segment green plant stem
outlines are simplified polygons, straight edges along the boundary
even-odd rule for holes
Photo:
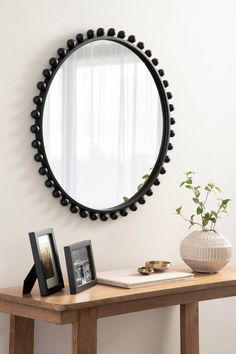
[[[208,197],[210,193],[210,191],[207,191],[206,197],[204,202],[203,203],[204,208],[205,206],[205,205],[208,199]]]
[[[183,218],[182,219],[190,223],[192,227],[192,225],[198,225],[202,227],[202,225],[200,223],[196,222],[190,222],[192,221],[186,218],[180,213],[179,215]]]
[[[216,213],[216,220],[214,224],[212,221],[213,226],[212,230],[215,231],[215,229],[217,221],[218,218],[222,208],[221,205],[220,205],[217,212]]]
[[[202,208],[205,209],[205,205],[208,199],[210,192],[211,191],[207,191],[205,199],[202,205]],[[203,218],[203,213],[201,213],[202,224],[203,224],[204,216]],[[205,227],[202,228],[205,230]]]

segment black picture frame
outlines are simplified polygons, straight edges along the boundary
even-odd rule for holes
[[[96,285],[97,281],[96,272],[93,254],[91,240],[86,240],[64,247],[64,249],[67,269],[70,291],[71,294],[75,294],[80,292],[93,286]]]
[[[57,249],[53,229],[49,228],[44,230],[29,233],[29,237],[34,260],[35,267],[36,273],[38,280],[40,292],[41,296],[47,296],[59,291],[64,288],[64,283]]]
[[[37,83],[38,93],[33,99],[36,108],[30,113],[35,123],[30,127],[31,131],[35,136],[31,146],[37,151],[34,156],[35,161],[41,164],[39,171],[41,175],[46,177],[45,186],[52,189],[52,196],[60,200],[60,204],[64,207],[69,206],[71,213],[78,214],[83,218],[89,217],[94,221],[99,218],[103,221],[107,221],[109,217],[115,221],[119,216],[126,217],[130,211],[137,211],[138,204],[143,205],[146,201],[145,196],[150,196],[153,194],[152,187],[161,184],[158,176],[166,173],[164,165],[169,163],[170,159],[168,155],[168,150],[172,150],[173,146],[169,139],[174,137],[175,133],[172,129],[172,125],[176,124],[172,114],[174,108],[173,104],[169,102],[172,98],[172,93],[166,90],[170,83],[164,78],[165,74],[163,69],[159,67],[159,62],[157,58],[153,56],[150,49],[146,49],[143,42],[138,42],[134,35],[127,35],[123,30],[116,32],[114,28],[111,28],[106,31],[101,27],[96,30],[89,29],[86,34],[78,33],[74,39],[68,39],[66,48],[60,47],[57,51],[57,56],[49,59],[49,66],[43,70],[43,80]],[[44,144],[43,129],[43,121],[45,101],[52,82],[58,70],[71,54],[80,48],[92,42],[101,40],[112,41],[122,45],[129,49],[138,56],[150,72],[156,85],[159,94],[162,107],[163,121],[163,130],[161,146],[157,159],[148,179],[144,184],[142,188],[127,201],[119,205],[105,209],[96,209],[80,203],[80,201],[74,199],[65,191],[57,180],[48,161]]]

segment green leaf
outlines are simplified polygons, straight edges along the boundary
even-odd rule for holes
[[[193,203],[199,204],[199,200],[200,199],[196,198],[191,199],[195,202]]]
[[[142,184],[139,184],[137,188],[138,190],[138,191],[143,187],[144,183],[140,183]]]
[[[198,189],[194,188],[194,192],[196,197],[198,198],[200,195],[200,193]]]
[[[147,179],[151,176],[149,174],[145,174],[142,178],[143,179]]]
[[[225,205],[227,205],[230,200],[231,202],[231,199],[224,199],[223,201],[222,199],[222,204]]]
[[[180,187],[182,187],[186,182],[187,181],[183,181],[182,183],[181,181]]]
[[[124,202],[128,202],[129,200],[129,198],[125,196],[123,198]]]
[[[206,213],[203,218],[203,226],[205,226],[209,223],[209,219],[210,217],[209,213]]]
[[[181,205],[180,207],[176,209],[176,213],[179,214],[181,213],[182,207]]]
[[[221,201],[220,208],[225,209],[227,208],[229,201],[231,201],[231,199],[221,199]]]
[[[195,215],[194,214],[190,216],[190,221],[189,219],[190,225],[191,226],[193,226],[195,224],[194,219]],[[190,228],[190,227],[189,226],[189,228]]]
[[[215,186],[215,189],[220,193],[221,193],[221,189],[217,186]]]
[[[192,175],[196,173],[193,171],[189,171],[184,173],[187,175],[188,177],[188,175]]]
[[[208,224],[209,220],[209,219],[204,218],[203,221],[203,226],[206,226]]]
[[[197,209],[197,215],[201,214],[203,212],[203,208],[199,207]]]
[[[186,182],[186,184],[192,184],[192,179],[190,177]]]
[[[211,191],[211,188],[208,186],[207,187],[206,185],[205,190],[209,192]]]
[[[192,186],[187,184],[187,185],[184,186],[189,189],[190,189],[194,188]]]
[[[212,217],[210,217],[209,220],[214,223],[216,223],[216,218]]]

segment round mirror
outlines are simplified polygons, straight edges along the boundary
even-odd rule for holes
[[[36,146],[39,150],[38,158],[43,164],[44,171],[50,178],[46,181],[46,185],[55,187],[54,196],[60,196],[65,205],[70,202],[75,211],[88,211],[102,214],[124,209],[126,205],[131,206],[147,192],[151,195],[150,187],[154,182],[163,164],[168,146],[169,130],[169,107],[163,84],[152,62],[136,47],[122,38],[105,37],[90,38],[80,43],[70,40],[70,50],[66,53],[59,49],[59,59],[50,60],[52,67],[45,80],[45,89],[41,90],[42,104],[38,105],[40,116],[39,135],[42,146]]]

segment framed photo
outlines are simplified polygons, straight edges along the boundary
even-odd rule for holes
[[[46,296],[54,293],[64,288],[64,284],[56,245],[54,235],[53,229],[47,229],[37,232],[30,232],[29,235],[32,250],[35,266],[37,276],[40,290],[41,296]]]
[[[89,240],[81,241],[81,242],[64,247],[65,256],[67,268],[70,291],[71,294],[75,294],[80,292],[95,285],[97,281],[96,280],[96,273],[93,255],[91,241]]]

